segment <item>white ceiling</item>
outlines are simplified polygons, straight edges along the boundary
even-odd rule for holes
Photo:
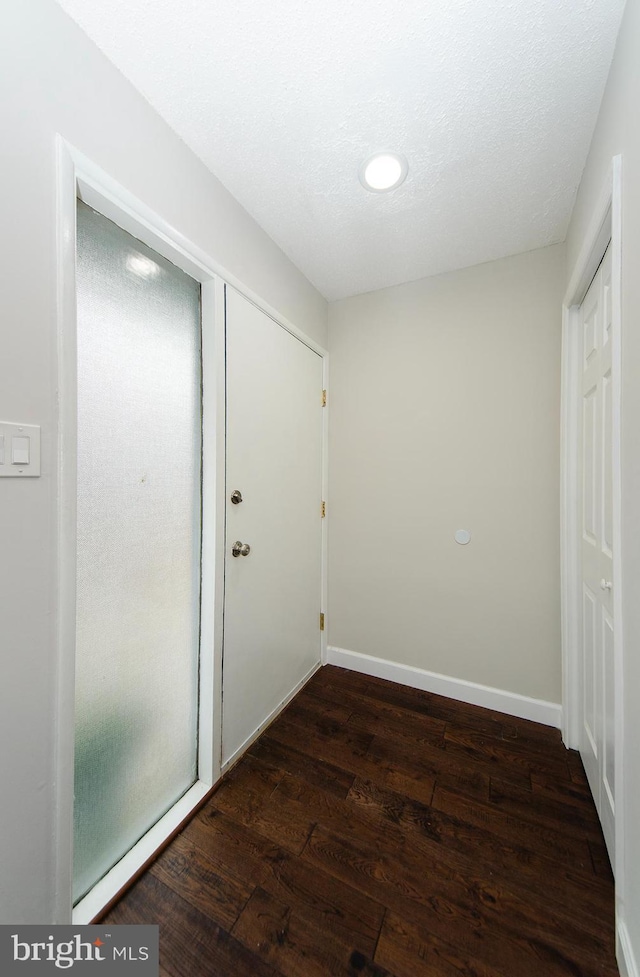
[[[563,241],[609,68],[625,0],[196,0],[57,0],[329,300],[427,276]],[[406,183],[388,195],[367,193],[357,181],[361,160],[380,148],[402,152],[410,163]]]

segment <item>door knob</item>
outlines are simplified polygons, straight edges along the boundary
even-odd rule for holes
[[[250,548],[249,544],[244,543],[244,544],[240,541],[236,541],[232,548],[232,553],[233,557],[237,557],[241,555],[246,557],[250,552]]]
[[[613,586],[611,581],[607,581],[603,578],[600,583],[600,586],[602,590],[606,590],[611,591]]]
[[[241,492],[238,490],[234,490],[231,495],[231,501],[235,506],[243,501]]]

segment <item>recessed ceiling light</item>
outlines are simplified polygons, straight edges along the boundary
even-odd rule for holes
[[[368,190],[374,192],[386,192],[394,189],[400,185],[406,177],[408,170],[407,160],[400,154],[386,152],[375,154],[363,162],[359,169],[359,178],[362,185]]]

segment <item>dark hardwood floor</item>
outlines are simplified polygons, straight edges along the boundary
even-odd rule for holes
[[[613,884],[604,842],[578,754],[565,751],[557,730],[329,666],[322,668],[230,773],[206,805],[105,918],[111,923],[159,923],[162,977],[339,977],[561,977],[607,977],[615,975]]]

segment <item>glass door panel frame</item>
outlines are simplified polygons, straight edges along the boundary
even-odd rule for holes
[[[56,799],[55,837],[56,911],[55,923],[86,923],[94,919],[197,807],[220,778],[221,734],[221,686],[225,486],[224,479],[224,284],[207,256],[105,173],[59,138],[57,147],[58,352],[59,427],[57,432],[58,482],[58,548],[56,566],[58,585],[57,736],[55,745]],[[202,356],[202,528],[198,780],[89,893],[72,909],[72,875],[75,639],[77,391],[75,253],[76,196],[201,282]]]
[[[199,779],[197,765],[200,620],[202,404],[201,333],[201,284],[78,198],[76,259],[78,376],[76,723],[74,801],[74,906]]]

